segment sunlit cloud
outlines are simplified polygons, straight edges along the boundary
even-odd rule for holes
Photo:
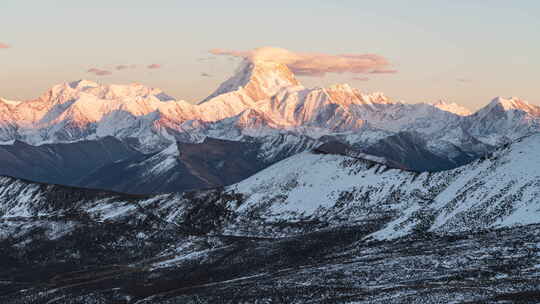
[[[158,69],[162,68],[162,65],[158,64],[151,64],[146,67],[149,69]]]
[[[376,54],[346,54],[334,55],[322,53],[303,53],[290,51],[282,48],[270,47],[264,47],[246,51],[218,49],[213,49],[209,52],[214,55],[222,55],[243,58],[252,62],[261,61],[268,61],[280,63],[287,65],[294,73],[300,75],[321,77],[329,73],[343,73],[364,74],[373,73],[377,74],[388,73],[396,73],[396,70],[390,69],[391,65],[389,61],[383,56]]]
[[[86,72],[91,73],[97,76],[104,76],[111,75],[112,73],[111,71],[95,68],[91,68]]]
[[[6,49],[11,48],[11,46],[7,44],[0,42],[0,49]]]

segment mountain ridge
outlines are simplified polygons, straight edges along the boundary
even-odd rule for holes
[[[156,153],[176,142],[198,143],[208,137],[241,141],[250,138],[276,137],[289,132],[317,139],[331,136],[351,146],[366,148],[390,136],[415,132],[425,140],[423,148],[435,158],[442,157],[443,161],[460,165],[463,161],[454,162],[455,159],[469,160],[487,153],[494,147],[540,130],[540,108],[519,99],[496,98],[489,104],[472,114],[458,105],[441,102],[412,104],[392,101],[381,93],[367,94],[346,84],[339,84],[324,88],[303,88],[286,65],[269,62],[244,61],[236,73],[199,104],[174,99],[160,90],[138,84],[122,85],[104,85],[84,80],[56,85],[37,99],[19,102],[0,101],[0,142],[9,143],[17,139],[33,145],[96,139],[112,136],[124,141],[137,142],[132,145],[144,153]],[[399,162],[397,154],[392,159]]]
[[[354,129],[362,125],[362,120],[379,120],[382,116],[372,117],[365,114],[382,105],[391,105],[395,112],[401,103],[392,102],[381,93],[366,94],[345,84],[334,85],[327,88],[304,89],[285,65],[268,62],[255,63],[246,61],[241,66],[238,73],[225,82],[213,93],[197,105],[175,100],[158,89],[148,88],[140,84],[120,85],[101,85],[92,81],[82,80],[55,86],[37,99],[19,102],[0,102],[5,106],[1,121],[5,124],[9,123],[31,128],[41,128],[71,120],[75,125],[82,126],[97,122],[113,111],[125,111],[137,117],[148,115],[153,112],[160,113],[156,123],[181,131],[183,122],[191,121],[216,122],[239,114],[247,110],[259,111],[271,118],[282,128],[315,124],[315,127],[341,131]],[[515,98],[509,100],[498,98],[475,113],[482,113],[494,107],[492,103],[502,104],[504,110],[520,110],[540,117],[540,108]],[[468,116],[472,114],[455,104],[448,104],[440,101],[430,105],[440,110],[461,116]],[[324,111],[338,111],[336,118],[346,122],[339,124]],[[39,139],[30,137],[26,140],[33,144],[38,143]],[[420,107],[427,104],[406,104],[409,108]],[[301,108],[304,114],[297,113]],[[320,107],[329,109],[315,110]],[[5,139],[10,135],[2,134]],[[168,125],[163,121],[169,121]]]

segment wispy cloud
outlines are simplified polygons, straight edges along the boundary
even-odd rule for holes
[[[131,65],[125,65],[121,64],[123,65],[118,65],[114,68],[117,70],[120,70],[133,69],[137,67],[137,66],[133,64]]]
[[[295,73],[299,75],[312,76],[323,76],[327,73],[350,73],[357,74],[380,73],[396,73],[396,70],[390,69],[391,65],[389,61],[383,56],[376,54],[344,54],[334,55],[322,53],[303,53],[290,51],[282,48],[270,47],[264,47],[246,51],[218,49],[213,49],[209,52],[214,55],[222,55],[236,57],[240,57],[253,62],[258,61],[268,61],[282,63],[286,65]]]
[[[6,49],[11,48],[11,46],[5,43],[0,42],[0,49]]]
[[[397,70],[391,69],[377,69],[372,71],[371,70],[370,74],[393,74],[398,72]]]
[[[360,81],[367,81],[371,80],[367,77],[354,77],[351,79],[355,80]]]
[[[151,64],[146,67],[149,69],[158,69],[162,68],[162,65],[158,64]]]
[[[213,75],[212,75],[204,72],[200,74],[202,77],[213,77]]]
[[[97,68],[91,68],[86,71],[89,73],[91,73],[97,76],[105,76],[110,75],[113,73],[110,71]]]
[[[207,57],[202,57],[197,59],[197,61],[203,62],[204,61],[209,61],[214,60],[217,58],[213,56],[209,56]]]
[[[110,69],[92,68],[88,69],[87,72],[99,76],[104,76],[111,75],[114,73],[110,70],[113,69],[119,71],[138,68],[139,66],[135,64],[120,64],[110,67]],[[146,68],[151,69],[158,69],[162,67],[160,64],[151,64],[146,66]]]

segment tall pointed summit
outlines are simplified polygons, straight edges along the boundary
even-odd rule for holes
[[[254,101],[265,99],[274,95],[281,89],[285,87],[296,86],[301,85],[295,76],[285,64],[267,61],[257,60],[255,61],[245,60],[240,66],[234,75],[219,86],[217,90],[207,97],[201,103],[208,101],[217,96],[224,94],[241,90]]]

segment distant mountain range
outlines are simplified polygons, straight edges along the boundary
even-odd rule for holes
[[[366,94],[345,84],[322,88],[307,89],[303,88],[285,65],[266,62],[245,62],[234,76],[227,80],[213,93],[197,105],[175,100],[158,89],[148,88],[140,84],[124,85],[103,85],[83,80],[55,86],[38,99],[26,101],[9,101],[0,99],[0,139],[5,142],[20,140],[33,145],[96,139],[111,135],[120,139],[132,138],[137,140],[141,150],[155,152],[176,141],[191,142],[200,141],[206,136],[225,139],[240,139],[245,135],[256,136],[272,134],[288,131],[317,138],[324,135],[344,134],[351,145],[358,141],[371,142],[399,132],[410,131],[422,133],[431,141],[445,141],[458,145],[472,137],[487,145],[497,145],[538,130],[540,108],[517,98],[497,98],[474,114],[460,106],[443,102],[412,104],[391,101],[381,93]]]
[[[181,160],[182,147],[191,144],[205,145],[205,137],[235,142],[240,146],[254,142],[250,167],[261,169],[288,156],[310,149],[326,142],[338,141],[348,145],[359,152],[381,157],[414,171],[438,171],[458,167],[489,153],[499,146],[540,130],[540,108],[517,98],[497,98],[473,114],[459,105],[441,102],[412,104],[392,101],[381,93],[366,94],[345,84],[335,85],[328,88],[304,88],[285,65],[271,62],[257,61],[245,61],[236,74],[226,81],[213,93],[198,104],[174,99],[158,89],[148,88],[140,84],[122,85],[104,85],[84,80],[56,85],[36,100],[20,101],[0,100],[0,138],[5,150],[20,151],[22,143],[39,147],[50,147],[49,154],[63,149],[74,150],[65,145],[79,142],[100,141],[109,137],[117,138],[117,144],[131,150],[138,157],[129,157],[123,154],[102,158],[96,163],[88,162],[81,170],[75,179],[66,184],[98,187],[129,192],[158,191],[181,191],[198,187],[225,185],[238,181],[232,177],[211,178],[202,183],[184,180],[189,178],[177,171],[181,163],[193,169],[187,170],[199,177],[220,169],[217,161],[214,167],[205,169],[189,160]],[[22,169],[17,176],[47,182],[56,182],[62,180],[42,178],[38,173]],[[36,153],[34,160],[38,171],[58,165]],[[107,168],[126,173],[121,179],[117,174],[116,182],[105,183],[100,174],[111,171]],[[159,181],[160,187],[139,187],[137,180],[143,178],[143,170],[147,179]],[[19,163],[27,163],[23,158],[0,155],[0,164],[9,162],[15,157]],[[90,149],[80,154],[98,153],[95,145],[82,145]],[[146,171],[146,166],[171,170],[170,172]],[[13,175],[9,165],[0,174]],[[66,156],[56,155],[57,160]],[[67,162],[62,166],[72,166]]]

